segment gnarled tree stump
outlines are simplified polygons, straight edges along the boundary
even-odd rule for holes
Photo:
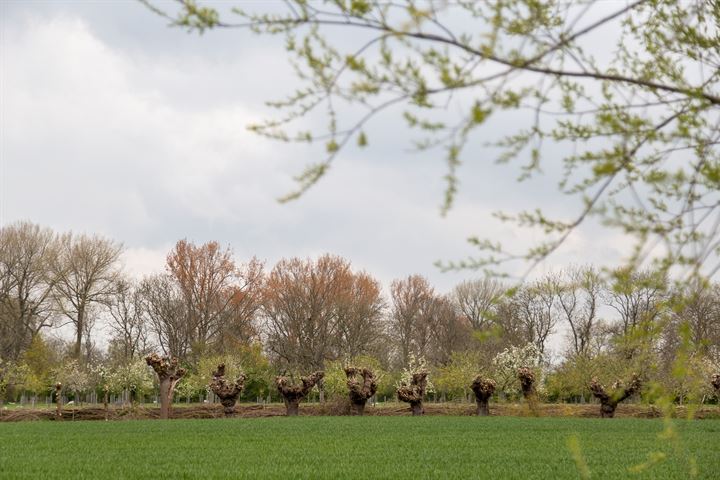
[[[225,378],[225,364],[219,364],[216,371],[213,374],[213,378],[209,385],[210,388],[216,396],[220,398],[221,403],[224,408],[224,413],[226,417],[231,417],[234,413],[234,408],[238,398],[243,389],[246,378],[246,374],[240,373],[234,383],[228,382]]]
[[[59,382],[55,384],[55,389],[56,411],[56,418],[61,420],[62,416],[62,383]]]
[[[517,373],[520,383],[523,396],[527,402],[531,413],[536,416],[539,414],[538,405],[538,398],[535,386],[536,378],[534,372],[528,367],[520,367]]]
[[[424,413],[423,404],[423,400],[427,386],[427,371],[422,371],[413,373],[410,385],[402,384],[398,387],[397,391],[398,399],[402,401],[410,404],[413,416],[421,415]]]
[[[641,382],[637,374],[633,374],[630,382],[628,386],[624,387],[621,381],[619,380],[612,384],[608,393],[605,386],[601,385],[596,378],[593,378],[589,387],[594,396],[600,400],[601,404],[601,418],[613,418],[618,404],[631,396],[640,390],[641,386]]]
[[[105,421],[108,421],[109,417],[109,386],[104,384],[103,389],[103,402],[105,418]]]
[[[292,384],[288,377],[280,376],[276,377],[276,383],[279,392],[283,398],[287,412],[287,416],[297,416],[299,412],[299,403],[324,376],[324,372],[318,371],[306,377],[301,377],[301,385]]]
[[[368,399],[376,393],[377,389],[377,384],[373,371],[367,368],[360,369],[352,366],[347,366],[344,370],[347,377],[347,384],[351,404],[350,409],[350,414],[362,416]],[[358,375],[362,378],[361,382]]]
[[[489,416],[489,400],[495,391],[496,383],[493,379],[485,379],[479,374],[474,380],[471,387],[476,397],[477,408],[476,412],[478,416]]]
[[[158,376],[160,388],[160,419],[168,419],[170,416],[172,401],[175,387],[179,381],[186,373],[186,369],[179,366],[178,358],[172,357],[161,357],[155,353],[148,355],[145,359],[147,364],[152,367]]]
[[[720,396],[720,374],[714,374],[711,379],[711,384],[715,390],[716,394],[716,395]]]

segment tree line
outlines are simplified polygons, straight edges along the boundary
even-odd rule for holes
[[[188,398],[207,388],[210,372],[220,363],[237,366],[252,378],[243,386],[250,399],[274,391],[274,374],[295,378],[301,373],[323,370],[327,374],[318,382],[323,394],[346,382],[344,369],[353,364],[371,367],[383,379],[378,381],[380,391],[393,396],[405,369],[419,358],[426,363],[433,390],[444,398],[470,398],[472,380],[479,374],[493,378],[504,395],[523,394],[517,368],[532,366],[539,394],[554,400],[588,399],[594,394],[592,380],[607,383],[640,375],[644,381],[659,383],[677,402],[713,394],[708,379],[720,371],[720,287],[712,282],[675,285],[666,276],[650,271],[619,270],[608,272],[593,266],[570,267],[521,284],[510,284],[491,277],[464,281],[446,293],[438,292],[423,275],[412,275],[392,281],[386,295],[380,282],[369,273],[354,268],[346,258],[328,254],[313,258],[284,258],[271,267],[253,257],[244,262],[236,260],[230,248],[213,241],[198,245],[182,239],[168,253],[164,272],[135,279],[124,273],[120,262],[123,249],[119,242],[97,235],[61,233],[25,221],[0,228],[0,383],[7,398],[16,398],[21,391],[48,392],[62,377],[78,391],[99,385],[92,378],[113,378],[118,389],[139,392],[154,388],[143,359],[153,352],[178,360],[189,373],[177,389]],[[549,336],[565,332],[559,357],[550,362]],[[59,340],[54,331],[70,328],[73,340]],[[107,333],[107,348],[98,348],[101,326]]]

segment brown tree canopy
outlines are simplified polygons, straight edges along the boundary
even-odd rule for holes
[[[222,249],[218,242],[212,241],[198,246],[186,240],[180,240],[167,256],[167,270],[178,288],[186,309],[185,315],[193,348],[202,352],[224,342],[230,345],[234,342],[245,343],[256,336],[252,320],[260,304],[260,296],[262,280],[262,264],[253,258],[247,265],[236,266],[229,248]]]
[[[435,293],[426,278],[419,275],[411,275],[404,279],[392,281],[391,288],[392,309],[390,316],[390,331],[399,350],[399,359],[402,364],[407,364],[411,354],[425,356],[431,341],[431,333],[432,317],[435,305],[434,301]]]
[[[215,352],[220,353],[239,344],[245,344],[257,338],[257,334],[254,319],[261,302],[263,276],[261,263],[254,258],[246,265],[236,266],[229,249],[222,250],[217,242],[209,242],[199,246],[181,239],[167,256],[167,273],[146,277],[141,286],[143,312],[162,349],[166,354],[184,358],[191,356],[197,357],[205,353]]]
[[[325,254],[315,261],[296,258],[280,260],[268,276],[263,303],[263,313],[267,334],[267,347],[280,363],[289,367],[301,369],[322,368],[325,361],[351,352],[357,355],[371,352],[382,335],[381,315],[383,306],[379,285],[373,278],[364,273],[352,273],[349,262],[340,257]]]
[[[428,352],[428,358],[438,365],[447,365],[450,361],[453,353],[467,350],[471,345],[472,326],[465,316],[460,314],[449,296],[436,297],[433,300],[433,307],[430,319],[430,329],[431,337]]]
[[[382,289],[380,283],[368,273],[360,272],[344,277],[348,284],[343,286],[337,305],[335,358],[355,358],[364,354],[372,354],[384,347],[383,343],[387,340],[384,325],[386,305],[382,295]]]

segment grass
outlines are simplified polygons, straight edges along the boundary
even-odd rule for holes
[[[673,421],[670,436],[662,420],[488,417],[437,417],[308,417],[286,418],[94,422],[34,422],[0,423],[0,478],[286,478],[359,478],[525,478],[574,479],[589,471],[592,478],[661,478],[665,479],[716,478],[720,469],[720,420]]]

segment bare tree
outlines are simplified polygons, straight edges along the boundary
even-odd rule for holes
[[[407,364],[411,353],[421,356],[425,355],[431,340],[431,318],[434,307],[434,290],[426,279],[419,275],[411,275],[405,279],[393,281],[391,285],[392,310],[390,317],[390,325],[391,333],[399,349],[400,359],[401,364]]]
[[[93,319],[89,315],[91,308],[99,304],[106,304],[114,290],[119,273],[118,261],[122,248],[113,241],[102,237],[82,235],[74,236],[69,233],[62,236],[60,252],[52,267],[57,280],[56,298],[62,312],[75,327],[75,339],[73,354],[79,361],[84,361],[82,354],[83,340],[89,337]]]
[[[555,302],[555,295],[557,280],[555,276],[549,275],[544,278],[531,284],[519,287],[512,300],[515,304],[515,312],[519,315],[527,333],[529,340],[537,346],[541,353],[545,352],[547,338],[554,330],[556,319],[553,309]]]
[[[183,297],[172,277],[168,274],[157,274],[146,277],[140,284],[141,309],[149,330],[154,336],[163,352],[167,356],[186,358],[190,355],[192,345],[191,340],[190,323],[187,317],[187,311]]]
[[[450,362],[453,352],[466,350],[470,344],[472,329],[466,317],[459,314],[450,298],[446,297],[434,297],[432,304],[432,309],[428,318],[431,335],[430,356],[435,363],[441,365],[446,365]]]
[[[599,273],[593,267],[589,266],[572,268],[564,272],[562,280],[556,283],[556,308],[558,315],[566,321],[570,329],[570,338],[572,354],[586,357],[590,352],[594,335],[597,328],[598,315],[604,283]]]
[[[33,337],[39,333],[41,329],[51,326],[54,312],[53,296],[57,279],[52,266],[58,254],[58,237],[52,230],[27,222],[20,222],[0,228],[0,357],[8,359],[17,359],[22,351],[28,347]]]
[[[675,302],[679,308],[673,309],[672,313],[674,328],[672,333],[676,334],[681,323],[687,323],[692,341],[704,354],[714,345],[720,345],[720,284],[708,285],[703,284],[689,286],[686,291],[676,292],[679,300]]]
[[[520,346],[531,342],[532,338],[526,327],[523,317],[520,312],[521,306],[519,302],[514,298],[509,297],[504,299],[498,304],[494,323],[497,330],[498,339],[493,336],[488,340],[495,340],[497,353],[503,349],[510,346]],[[488,342],[484,342],[483,347],[484,349]]]
[[[364,354],[375,354],[383,348],[381,344],[386,338],[384,320],[386,305],[381,293],[381,286],[379,282],[367,273],[361,272],[344,277],[349,284],[343,287],[338,300],[336,322],[336,357],[351,359]]]
[[[486,330],[491,327],[496,316],[497,305],[501,302],[506,289],[498,280],[491,278],[484,278],[480,280],[475,280],[465,281],[457,285],[452,291],[451,296],[459,311],[467,320],[470,324],[473,330]]]
[[[338,332],[337,325],[340,300],[347,300],[347,287],[352,284],[352,275],[349,262],[337,256],[325,255],[314,261],[295,258],[280,260],[268,276],[263,303],[263,311],[267,332],[267,348],[284,366],[306,370],[323,368],[325,360],[334,356],[333,348],[336,344]],[[353,310],[346,305],[344,309]]]
[[[246,343],[256,335],[252,322],[260,303],[260,288],[262,281],[262,264],[253,258],[249,264],[238,267],[234,261],[229,247],[223,250],[217,242],[210,242],[197,246],[185,240],[180,240],[167,257],[167,270],[179,289],[185,306],[185,318],[188,323],[188,332],[194,353],[201,354],[205,351],[219,348],[223,340],[230,348],[233,343]]]
[[[108,326],[113,336],[112,340],[121,355],[123,362],[130,362],[138,355],[142,355],[147,347],[148,343],[148,330],[143,313],[141,288],[133,282],[120,277],[116,282],[114,292],[108,305],[109,317]]]
[[[229,249],[222,250],[217,242],[209,242],[199,246],[181,239],[167,256],[167,273],[153,275],[145,278],[140,287],[143,315],[164,353],[184,359],[191,357],[196,358],[205,353],[212,352],[220,353],[248,343],[257,337],[254,321],[261,302],[263,276],[261,263],[253,258],[248,264],[236,265]]]
[[[657,320],[663,311],[663,304],[667,297],[667,281],[665,276],[648,271],[634,271],[624,269],[615,271],[615,282],[607,292],[606,303],[618,313],[620,322],[618,334],[626,336],[637,328],[647,330]]]

